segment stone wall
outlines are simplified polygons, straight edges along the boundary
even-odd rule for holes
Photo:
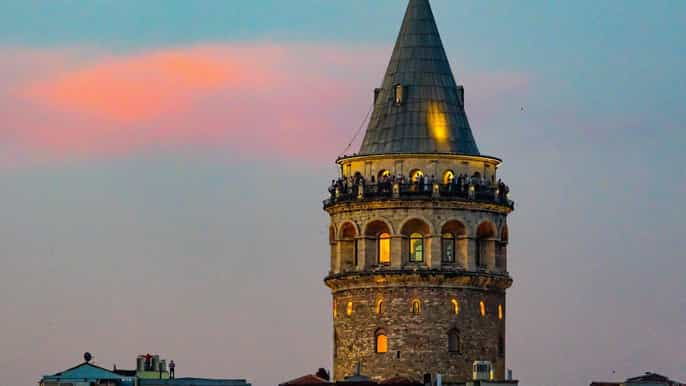
[[[504,289],[488,288],[462,288],[443,285],[435,286],[425,283],[396,285],[386,282],[361,288],[341,286],[333,291],[334,311],[334,376],[337,381],[354,373],[357,362],[362,362],[362,373],[378,381],[401,375],[420,381],[425,373],[442,374],[446,383],[453,383],[470,379],[473,360],[490,360],[494,365],[496,379],[503,379],[505,370],[505,357],[504,352],[506,307]],[[375,333],[382,328],[388,338],[388,353],[376,353]],[[448,352],[448,334],[453,328],[459,332],[459,352]],[[415,299],[421,301],[421,313],[413,314],[412,303]],[[452,299],[458,300],[459,312],[455,315]],[[480,301],[485,303],[486,315],[481,316]],[[352,302],[352,314],[348,315],[346,310],[348,302]],[[376,312],[379,299],[383,300],[381,313]],[[502,306],[502,320],[499,316],[498,305]],[[499,348],[501,338],[503,346]]]
[[[373,235],[366,234],[368,227],[371,223],[380,221],[388,225],[391,236],[391,267],[396,268],[407,265],[407,254],[404,250],[406,238],[402,233],[402,229],[408,220],[419,219],[429,225],[429,231],[425,236],[426,253],[423,266],[433,268],[442,267],[440,241],[443,226],[450,221],[457,221],[464,225],[465,234],[458,243],[458,251],[457,261],[448,267],[470,270],[477,270],[475,258],[477,231],[480,224],[487,222],[494,226],[495,234],[490,239],[494,256],[486,262],[489,271],[507,272],[506,251],[507,241],[502,238],[507,232],[506,216],[510,209],[499,207],[493,207],[483,204],[448,202],[393,201],[389,202],[355,203],[341,204],[329,209],[331,216],[330,234],[331,250],[331,274],[352,270],[365,271],[376,265],[376,249],[372,241]],[[352,243],[343,240],[346,227],[352,231],[357,245],[357,267],[353,262]]]
[[[472,365],[475,360],[487,360],[493,362],[496,379],[503,379],[505,374],[505,291],[513,283],[507,272],[506,251],[508,236],[506,217],[512,211],[508,207],[483,203],[445,200],[384,200],[341,203],[325,208],[330,215],[331,270],[325,281],[332,291],[334,306],[334,379],[341,380],[354,373],[357,363],[361,363],[363,374],[379,381],[400,375],[421,381],[426,373],[443,375],[444,383],[453,384],[471,379]],[[444,225],[456,221],[460,223],[455,262],[447,264],[442,261],[441,237]],[[409,262],[407,225],[423,236],[424,256],[421,262]],[[380,229],[390,234],[390,264],[380,264],[377,258]],[[376,353],[376,334],[381,328],[388,339],[388,352]],[[459,332],[459,351],[449,352],[448,333],[453,330]],[[421,302],[421,313],[414,314],[411,303],[416,300]],[[451,300],[459,303],[459,312],[455,314]],[[379,299],[383,301],[382,313],[376,311]],[[484,223],[489,230],[488,237],[483,237]],[[482,316],[480,304],[483,300],[486,313]],[[477,247],[482,261],[477,265]],[[352,312],[348,315],[348,303],[352,304]],[[499,305],[502,309],[502,319],[499,314]]]

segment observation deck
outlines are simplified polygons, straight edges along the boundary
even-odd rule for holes
[[[477,203],[494,204],[514,210],[514,201],[510,200],[507,185],[490,185],[466,184],[460,185],[452,183],[427,183],[423,184],[413,183],[408,184],[392,183],[364,184],[360,183],[340,186],[330,186],[330,197],[322,202],[325,209],[341,203],[362,202],[396,200],[421,200],[460,201]]]

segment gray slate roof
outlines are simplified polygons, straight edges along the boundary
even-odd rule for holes
[[[381,87],[378,91],[373,111],[359,154],[371,154],[402,153],[455,153],[473,155],[479,155],[479,151],[473,136],[464,108],[464,93],[462,87],[456,85],[428,0],[410,0],[396,44]],[[396,85],[404,86],[405,98],[403,104],[397,105],[394,98]]]

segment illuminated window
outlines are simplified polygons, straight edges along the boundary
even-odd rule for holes
[[[421,313],[421,307],[422,309],[421,301],[417,299],[412,301],[412,313],[416,315]]]
[[[384,353],[388,352],[388,339],[386,334],[384,330],[382,329],[378,329],[375,334],[375,352],[378,353]]]
[[[459,313],[459,304],[457,300],[456,299],[452,299],[451,301],[452,307],[452,312],[456,315],[460,314]]]
[[[455,261],[455,236],[451,233],[444,233],[442,236],[442,261],[446,263],[451,263]]]
[[[482,317],[485,317],[486,315],[486,306],[484,301],[480,301],[480,312]]]
[[[412,183],[418,183],[420,178],[424,176],[424,173],[420,170],[413,170],[410,174],[410,178]]]
[[[386,233],[381,233],[378,237],[378,254],[379,264],[391,264],[390,249],[391,240],[390,238],[390,234]]]
[[[460,351],[460,343],[459,332],[455,329],[453,329],[449,331],[448,336],[448,351],[450,352],[459,353]]]
[[[353,304],[351,301],[347,303],[346,308],[346,314],[347,316],[351,316],[353,312]]]
[[[502,320],[504,315],[503,312],[503,307],[502,305],[498,305],[498,317],[501,321]]]
[[[336,319],[338,317],[336,304],[334,301],[333,306],[333,318]]]
[[[384,304],[383,299],[378,299],[376,303],[375,310],[378,315],[382,315],[384,310],[383,309]]]
[[[394,88],[394,100],[396,105],[399,105],[403,104],[404,100],[404,91],[405,91],[403,86],[399,84],[396,84]]]
[[[414,233],[410,235],[410,245],[409,251],[410,255],[409,257],[411,262],[422,262],[423,260],[424,242],[423,235],[419,233]]]
[[[380,180],[384,177],[390,177],[391,174],[389,170],[381,170],[378,174],[378,179]]]
[[[453,183],[454,177],[454,172],[450,170],[449,170],[445,172],[443,176],[443,183],[445,184],[449,184]]]

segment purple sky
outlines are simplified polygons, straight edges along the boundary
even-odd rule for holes
[[[380,83],[406,3],[398,0],[202,2],[47,2],[10,0],[0,3],[0,263],[0,386],[30,386],[43,375],[74,366],[88,350],[101,366],[135,367],[135,355],[153,351],[176,361],[179,376],[244,377],[258,386],[269,386],[330,365],[332,338],[328,290],[321,281],[328,270],[327,217],[320,207],[335,170],[334,159],[344,149],[369,108],[373,89]],[[481,151],[505,159],[501,177],[511,186],[517,209],[510,219],[509,267],[515,281],[508,298],[508,366],[526,386],[575,386],[594,380],[619,380],[653,370],[686,382],[686,264],[684,230],[686,175],[683,165],[686,89],[685,2],[577,2],[561,4],[434,0],[432,4],[457,80],[466,87],[467,111]]]

